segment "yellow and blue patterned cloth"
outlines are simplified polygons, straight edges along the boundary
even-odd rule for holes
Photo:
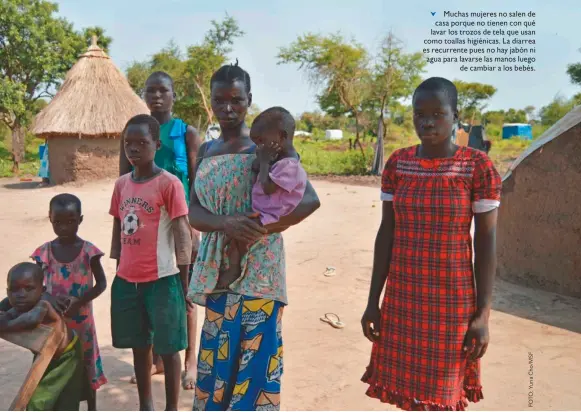
[[[284,304],[275,300],[249,297],[231,293],[209,295],[206,302],[206,311],[200,346],[196,387],[193,410],[280,410],[280,400],[281,380],[283,372],[283,346],[281,332]]]

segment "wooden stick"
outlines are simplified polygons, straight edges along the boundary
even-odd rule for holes
[[[36,353],[37,355],[23,383],[9,408],[10,411],[25,411],[28,404],[53,357],[63,337],[62,331],[58,331],[51,327],[44,325],[40,325],[32,330],[18,332],[4,333],[0,334],[0,338],[32,351]]]

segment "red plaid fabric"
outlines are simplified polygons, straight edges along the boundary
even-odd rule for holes
[[[468,362],[462,351],[462,345],[469,323],[475,311],[475,293],[472,263],[472,242],[470,230],[473,215],[472,202],[480,200],[500,200],[501,178],[488,157],[482,152],[466,147],[460,147],[452,158],[427,160],[416,158],[417,146],[395,151],[387,162],[382,178],[382,193],[392,195],[396,221],[391,264],[381,311],[382,315],[379,342],[373,345],[370,364],[362,380],[370,385],[366,395],[395,405],[404,410],[464,410],[468,401],[476,402],[483,398],[479,362]]]

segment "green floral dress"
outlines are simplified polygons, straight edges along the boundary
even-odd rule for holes
[[[251,195],[253,183],[256,177],[252,170],[252,164],[255,158],[255,154],[228,154],[202,159],[197,172],[194,189],[202,206],[215,215],[232,215],[252,212],[252,202]],[[241,262],[242,274],[230,287],[230,292],[249,297],[271,299],[287,305],[285,262],[283,239],[281,234],[272,234],[264,237],[252,246]],[[223,251],[225,240],[224,232],[202,233],[201,244],[193,270],[188,296],[196,303],[204,306],[208,295],[215,293],[219,270],[225,257]]]

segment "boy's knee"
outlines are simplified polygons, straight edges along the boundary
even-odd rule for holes
[[[178,352],[175,353],[162,355],[160,355],[164,363],[168,362],[172,363],[178,361],[176,362],[181,362],[180,353]]]

